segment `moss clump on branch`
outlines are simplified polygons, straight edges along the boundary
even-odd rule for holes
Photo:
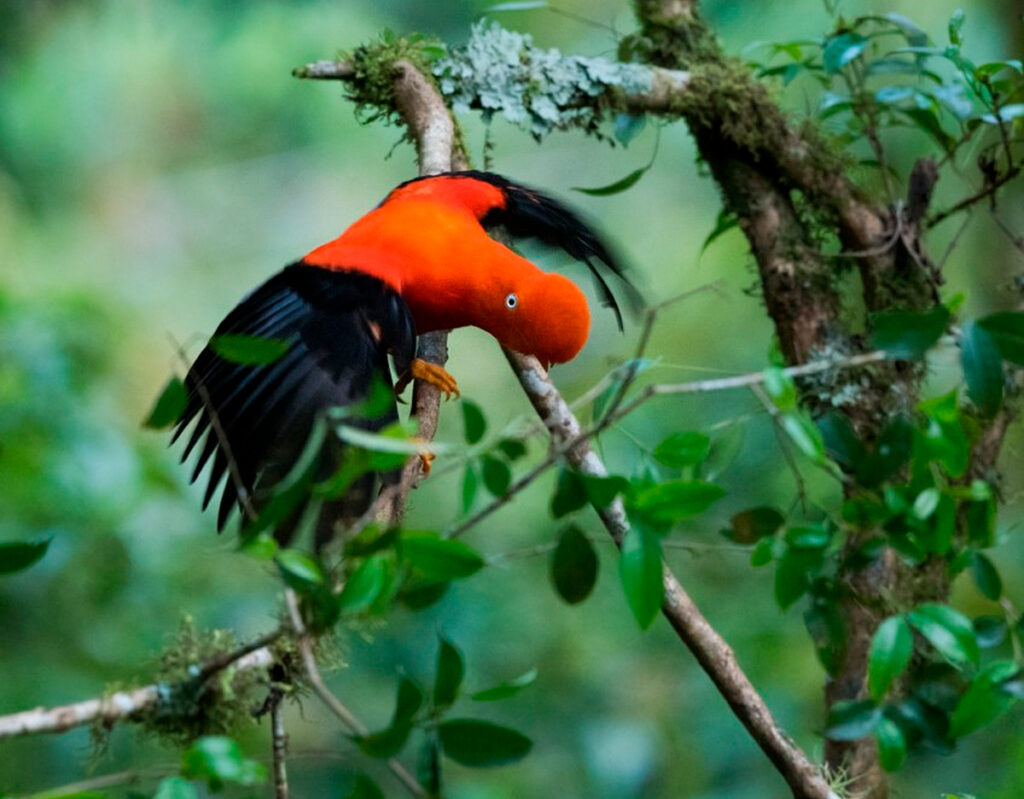
[[[379,40],[340,54],[338,58],[351,62],[354,70],[354,77],[346,83],[345,97],[354,103],[357,116],[364,122],[383,120],[398,123],[398,118],[395,103],[396,62],[404,60],[416,67],[427,79],[431,80],[433,62],[445,54],[447,50],[439,40],[416,34],[405,37],[399,37],[391,31],[385,31]]]
[[[457,112],[481,108],[486,120],[499,112],[509,121],[527,130],[538,140],[552,131],[578,128],[597,135],[606,109],[613,106],[617,92],[636,93],[650,91],[652,75],[647,67],[579,56],[566,56],[556,50],[535,47],[529,35],[506,30],[494,22],[484,21],[476,24],[466,45],[452,50],[434,63],[433,70],[442,92]]]
[[[239,648],[235,634],[228,630],[198,631],[189,616],[182,621],[175,641],[161,654],[156,680],[161,696],[154,710],[140,719],[143,728],[176,746],[183,746],[203,735],[229,733],[251,720],[253,711],[262,702],[261,687],[267,682],[261,669],[239,669],[232,664],[202,682],[198,679],[204,664]]]

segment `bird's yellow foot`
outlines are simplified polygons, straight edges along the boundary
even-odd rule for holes
[[[396,386],[396,392],[401,393],[411,380],[415,379],[424,381],[433,386],[448,399],[461,396],[455,378],[442,367],[424,360],[416,358],[412,360],[408,371],[398,382]]]

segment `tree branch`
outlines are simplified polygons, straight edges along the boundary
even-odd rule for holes
[[[119,691],[107,696],[51,708],[40,707],[0,717],[0,739],[43,733],[63,733],[73,728],[98,722],[109,725],[125,721],[134,721],[168,701],[172,691],[167,684],[154,684],[130,691]],[[203,666],[195,679],[201,684],[230,666],[242,671],[269,667],[276,659],[270,646],[282,633],[277,630],[259,639],[258,645],[248,644],[211,661]]]
[[[665,597],[662,612],[680,638],[691,651],[735,714],[789,785],[798,799],[838,799],[819,770],[777,725],[763,700],[740,667],[732,650],[706,619],[667,567],[664,571]],[[536,359],[506,350],[505,354],[521,385],[550,434],[556,448],[576,441],[565,453],[566,459],[581,473],[596,477],[607,477],[607,470],[601,459],[581,437],[582,431],[579,423]],[[619,546],[630,526],[620,498],[606,507],[596,509],[609,535]]]

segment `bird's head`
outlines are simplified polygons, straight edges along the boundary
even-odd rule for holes
[[[537,357],[546,367],[555,363],[563,363],[575,358],[588,339],[590,318],[587,302],[583,293],[571,280],[559,274],[538,272],[525,279],[504,286],[492,296],[484,318],[478,324],[497,338],[502,345],[510,349]]]

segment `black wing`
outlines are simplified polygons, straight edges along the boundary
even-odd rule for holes
[[[279,359],[264,365],[244,365],[225,360],[207,346],[198,357],[185,378],[190,398],[175,430],[174,441],[196,420],[181,460],[201,444],[192,476],[194,482],[208,462],[212,464],[203,503],[204,510],[223,482],[217,525],[222,530],[233,508],[241,506],[239,483],[258,508],[267,501],[268,489],[286,475],[303,450],[317,417],[330,407],[350,405],[366,398],[375,377],[391,384],[387,355],[391,352],[402,370],[414,356],[415,332],[411,314],[402,298],[378,279],[360,273],[332,271],[298,262],[284,269],[245,298],[219,325],[214,336],[241,335],[289,341],[289,347]],[[357,516],[372,502],[372,486],[363,482],[329,512]],[[326,477],[340,458],[339,446],[330,439],[321,452],[320,477]],[[378,429],[397,418],[396,410],[383,417],[362,422],[370,429]],[[283,542],[290,538],[301,512],[276,531]]]

